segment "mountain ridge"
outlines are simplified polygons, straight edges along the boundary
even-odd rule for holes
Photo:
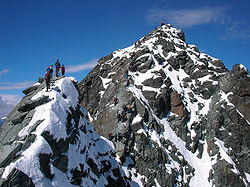
[[[167,24],[156,29],[140,39],[134,44],[124,49],[118,50],[100,59],[96,67],[79,83],[69,77],[53,78],[51,92],[45,92],[45,82],[25,90],[25,97],[8,116],[3,126],[0,130],[0,149],[3,153],[0,157],[0,186],[16,185],[21,186],[188,186],[196,187],[203,186],[248,186],[250,182],[250,149],[249,127],[250,81],[248,70],[242,65],[235,65],[231,71],[227,70],[223,63],[219,60],[199,51],[196,46],[187,44],[182,31]]]

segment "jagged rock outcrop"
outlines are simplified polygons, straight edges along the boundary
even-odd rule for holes
[[[171,104],[171,112],[173,112],[173,113],[178,115],[179,116],[184,118],[187,117],[187,111],[181,100],[180,96],[175,90],[172,94],[171,92],[170,100],[171,100],[170,106]]]
[[[233,103],[235,106],[243,115],[249,122],[250,120],[250,83],[249,74],[245,67],[241,65],[237,64],[233,68],[231,72],[229,72],[223,76],[220,80],[219,85],[220,83],[220,88],[226,93],[232,92],[233,93],[229,95],[229,101]]]
[[[111,54],[100,59],[98,65],[79,84],[81,105],[87,108],[90,113],[91,120],[97,132],[113,141],[123,166],[128,168],[128,172],[131,177],[139,176],[142,186],[202,186],[248,186],[250,181],[249,160],[250,147],[249,136],[249,83],[250,79],[247,70],[241,65],[234,66],[233,70],[229,71],[221,61],[199,51],[196,46],[185,43],[184,32],[167,25],[158,28],[139,40],[133,45],[124,49],[115,51]]]

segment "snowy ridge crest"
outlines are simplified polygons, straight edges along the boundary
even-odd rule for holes
[[[18,152],[12,151],[14,159],[5,162],[1,162],[2,167],[0,186],[25,184],[28,186],[48,187],[77,186],[102,186],[128,184],[133,182],[127,180],[125,173],[121,168],[119,162],[115,157],[114,147],[113,143],[97,134],[88,119],[88,111],[79,105],[79,95],[75,85],[75,80],[71,78],[54,79],[52,88],[50,92],[45,91],[44,85],[41,85],[41,89],[34,93],[30,97],[30,101],[35,101],[45,97],[47,101],[40,105],[35,107],[32,111],[31,119],[27,125],[18,132],[16,139],[12,144],[21,146]],[[15,184],[16,179],[19,184]],[[12,176],[14,172],[16,176]]]

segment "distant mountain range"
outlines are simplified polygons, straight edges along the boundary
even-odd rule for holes
[[[0,128],[4,122],[4,119],[0,119]]]

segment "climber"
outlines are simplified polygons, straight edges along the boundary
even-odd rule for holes
[[[163,20],[161,23],[161,26],[165,25],[165,22]]]
[[[124,111],[126,112],[127,110],[127,108],[125,104],[122,106]]]
[[[60,76],[59,75],[60,68],[61,66],[59,61],[58,58],[55,64],[56,68],[56,77]]]
[[[131,103],[132,105],[135,101],[135,99],[134,95],[131,99]]]
[[[126,106],[128,114],[129,113],[133,112],[132,111],[132,106],[128,104]]]
[[[132,78],[133,77],[129,76],[126,81],[126,86],[129,87],[131,82],[133,82]]]
[[[133,60],[135,57],[135,52],[131,52],[130,55]]]
[[[120,141],[122,140],[122,136],[120,132],[118,132],[114,135],[115,137],[115,142]]]
[[[117,118],[119,123],[120,122],[122,118],[121,114],[120,113],[118,109],[117,114]]]
[[[124,74],[124,78],[127,79],[129,75],[128,72],[128,70],[126,70]]]
[[[129,79],[127,79],[126,82],[126,86],[129,87],[130,83]]]
[[[114,138],[113,133],[109,132],[111,133],[108,133],[108,137],[111,142],[113,138]]]
[[[62,64],[61,69],[62,76],[64,76],[65,72],[65,66],[63,65]]]
[[[133,61],[129,63],[129,70],[132,71],[133,71],[134,63],[134,61]]]
[[[129,70],[133,72],[137,71],[137,66],[139,65],[135,63],[137,62],[133,61],[131,62],[130,62],[129,66]]]
[[[51,72],[52,71],[48,70],[45,75],[46,89],[47,93],[50,88]]]
[[[125,110],[123,110],[121,114],[122,123],[123,121],[124,123],[127,119],[127,115]]]
[[[118,141],[121,141],[123,137],[121,133],[119,132],[117,133]]]
[[[115,107],[119,102],[119,100],[115,95],[114,99],[114,103]]]
[[[155,131],[159,133],[160,132],[159,129],[160,127],[155,119],[153,119],[150,124],[150,127],[155,130],[157,130]]]
[[[52,78],[53,72],[53,65],[50,65],[47,69],[46,71],[48,72],[49,70],[50,74],[50,78]]]

